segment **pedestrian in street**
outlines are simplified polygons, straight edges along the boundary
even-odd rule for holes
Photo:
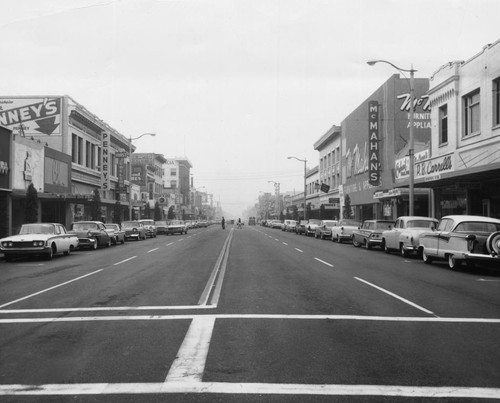
[[[226,218],[222,217],[221,226],[222,224],[222,228],[224,231],[225,227],[225,219]]]

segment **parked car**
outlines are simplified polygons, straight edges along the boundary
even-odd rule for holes
[[[370,250],[374,246],[382,247],[382,233],[387,230],[393,227],[395,222],[387,220],[365,220],[359,228],[353,231],[352,240],[354,246],[357,247],[363,246]]]
[[[111,238],[107,232],[103,222],[99,221],[79,221],[77,222],[73,222],[71,226],[71,230],[69,232],[74,234],[78,237],[79,241],[79,248],[83,248],[96,249],[100,246],[104,246],[108,247],[111,246]]]
[[[308,236],[314,236],[315,234],[316,228],[321,224],[321,220],[317,219],[311,219],[307,222],[305,235]]]
[[[387,254],[396,249],[404,257],[408,257],[411,253],[415,253],[419,254],[419,245],[420,235],[437,227],[438,223],[438,219],[418,216],[402,216],[397,219],[393,227],[387,230],[382,233],[382,247]]]
[[[283,229],[285,232],[294,232],[297,224],[297,221],[295,220],[285,220],[284,224]]]
[[[163,235],[167,234],[167,221],[156,221],[155,224],[156,224],[157,234],[163,234]]]
[[[172,234],[178,233],[182,235],[183,234],[187,234],[188,230],[188,228],[184,222],[185,221],[179,220],[170,220],[172,221],[168,222],[167,229],[167,235]]]
[[[301,221],[297,221],[295,228],[295,233],[299,235],[301,234],[305,234],[308,221],[306,220],[299,220]]]
[[[436,230],[421,234],[420,239],[420,243],[422,258],[425,263],[429,264],[436,259],[447,260],[450,269],[455,270],[459,268],[464,261],[468,266],[472,267],[478,262],[485,262],[500,267],[500,220],[498,219],[480,216],[464,215],[452,215],[441,218]]]
[[[276,229],[281,229],[282,222],[280,221],[282,220],[272,220],[271,227],[271,228]]]
[[[361,223],[358,221],[347,219],[339,221],[336,225],[332,227],[332,241],[336,241],[336,242],[340,243],[344,241],[351,241],[353,232],[360,227]]]
[[[337,224],[337,220],[322,220],[320,224],[316,229],[315,233],[315,237],[323,239],[327,238],[331,238],[332,231],[332,227]]]
[[[106,230],[110,236],[113,244],[116,245],[119,243],[124,244],[125,240],[125,233],[121,228],[119,224],[114,223],[110,223],[108,224],[104,224]]]
[[[1,239],[0,240],[0,252],[2,252],[6,261],[10,261],[15,257],[40,256],[50,259],[57,253],[62,253],[67,256],[78,247],[79,243],[78,236],[68,233],[64,225],[56,223],[32,223],[22,225],[19,234]]]
[[[125,240],[134,239],[138,241],[146,239],[146,229],[143,223],[136,221],[126,221],[122,223],[122,228],[125,232]]]
[[[157,236],[157,229],[155,223],[155,221],[151,219],[142,219],[138,221],[144,224],[146,231],[146,236],[152,238]]]

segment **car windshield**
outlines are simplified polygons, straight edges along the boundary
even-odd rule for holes
[[[37,223],[39,224],[26,224],[22,225],[19,235],[31,234],[53,234],[55,233],[54,226],[50,224],[41,224]]]
[[[141,220],[142,223],[148,225],[154,225],[154,221],[152,220]]]
[[[170,223],[170,225],[181,225],[182,223],[182,221],[178,220],[172,220]]]
[[[469,232],[476,233],[481,232],[488,233],[492,233],[500,230],[500,224],[489,222],[463,222],[458,224],[454,231],[455,232],[464,232],[471,233]]]
[[[331,227],[335,225],[336,223],[336,221],[323,221],[323,225],[328,226],[326,227]]]
[[[139,225],[138,223],[134,222],[124,222],[123,224],[122,222],[122,227],[125,228],[131,228],[138,227]]]
[[[357,227],[361,225],[361,223],[356,221],[350,220],[345,220],[339,223],[341,224],[338,225],[345,226],[355,226]]]
[[[384,230],[392,228],[392,226],[395,224],[391,222],[376,222],[375,224],[375,228],[380,230]]]
[[[314,224],[318,225],[322,222],[321,221],[316,219],[313,219],[309,220],[309,222],[310,224]]]
[[[96,223],[73,223],[73,230],[79,231],[84,230],[90,230],[97,229],[98,227]]]
[[[105,228],[110,229],[118,230],[119,228],[120,227],[116,224],[105,224]]]
[[[435,228],[436,224],[434,221],[428,220],[411,220],[413,221],[408,221],[407,226],[407,228],[430,228],[434,226]]]

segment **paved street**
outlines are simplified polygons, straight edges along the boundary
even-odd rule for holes
[[[243,229],[212,227],[190,231],[187,235],[164,236],[93,251],[80,251],[48,261],[34,259],[0,263],[0,401],[49,401],[150,402],[157,401],[354,401],[471,401],[500,398],[500,273],[485,270],[452,272],[443,264],[424,265],[420,260],[297,235],[258,226],[247,226]]]

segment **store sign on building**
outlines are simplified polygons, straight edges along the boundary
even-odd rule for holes
[[[71,175],[71,165],[72,163],[71,156],[47,147],[45,149],[44,172],[44,181],[45,191],[50,192],[64,194],[71,192],[71,183],[70,179]]]
[[[108,132],[102,132],[102,142],[101,165],[101,188],[104,190],[109,190],[110,188],[109,167],[110,169],[110,136]]]
[[[430,159],[420,162],[415,165],[415,178],[418,179],[423,178],[425,182],[440,179],[442,174],[453,172],[455,171],[455,165],[453,159],[453,154],[449,154],[447,155],[438,157]]]
[[[13,98],[2,97],[0,100],[0,125],[4,126],[12,130],[14,134],[24,136],[38,136],[42,135],[59,136],[62,134],[61,129],[61,112],[62,98],[59,97],[55,98],[40,97],[36,98]]]
[[[378,101],[370,101],[368,111],[369,109],[369,141],[369,181],[370,185],[374,186],[378,186],[380,183],[380,166],[381,168],[379,148],[380,146],[379,130],[378,105]]]
[[[0,188],[7,189],[11,188],[9,171],[11,162],[10,148],[11,140],[12,135],[10,131],[5,128],[0,127]]]

